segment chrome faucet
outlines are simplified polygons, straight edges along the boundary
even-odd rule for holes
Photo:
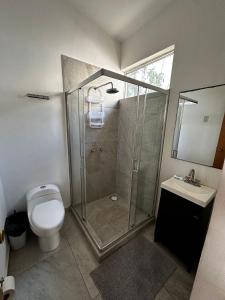
[[[193,169],[191,169],[187,177],[186,175],[184,179],[185,182],[199,187],[201,186],[200,181],[201,180],[196,179],[195,176],[195,170]]]
[[[188,176],[189,176],[191,181],[195,181],[195,169],[191,169]]]

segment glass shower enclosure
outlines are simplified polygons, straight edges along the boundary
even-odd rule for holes
[[[93,247],[98,257],[102,258],[130,238],[141,228],[154,219],[155,208],[163,143],[168,100],[168,91],[107,70],[101,69],[81,83],[78,87],[66,93],[66,102],[70,175],[70,182],[72,203],[71,208],[73,213]]]

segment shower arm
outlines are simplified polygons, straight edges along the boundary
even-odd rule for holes
[[[108,83],[103,84],[97,87],[94,87],[95,91],[96,90],[104,86],[111,84],[112,89],[113,87],[113,83],[112,82],[108,82]]]

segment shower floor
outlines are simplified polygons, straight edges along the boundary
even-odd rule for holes
[[[89,225],[93,230],[103,246],[108,243],[118,238],[124,234],[128,232],[129,214],[129,207],[127,201],[119,196],[118,195],[118,200],[114,201],[111,200],[110,195],[105,197],[91,202],[86,202],[86,218]],[[136,220],[138,223],[147,219],[146,213],[139,209],[136,209]]]

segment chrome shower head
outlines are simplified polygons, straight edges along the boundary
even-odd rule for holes
[[[111,84],[111,88],[107,89],[106,92],[106,93],[110,94],[114,94],[119,92],[119,90],[118,89],[113,87],[113,83],[112,82],[108,82],[108,83],[103,84],[97,87],[95,87],[95,91],[96,90],[104,86]]]
[[[114,94],[119,92],[119,90],[113,87],[108,89],[105,91],[109,94]]]

